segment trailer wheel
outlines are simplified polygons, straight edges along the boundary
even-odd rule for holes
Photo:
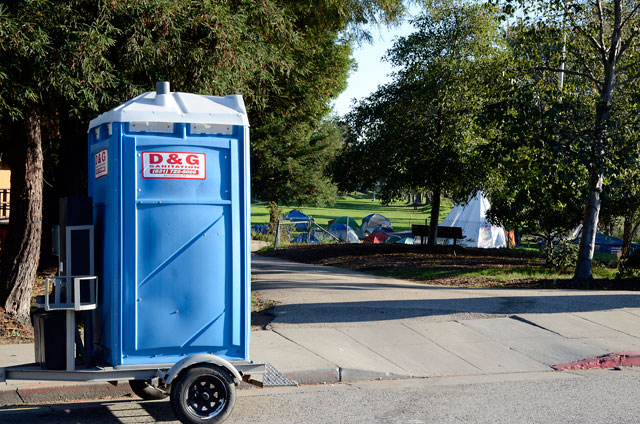
[[[232,411],[235,403],[235,386],[233,381],[226,371],[215,365],[203,365],[186,369],[172,383],[170,403],[173,411],[177,418],[183,423],[197,424],[202,423],[222,423]]]
[[[130,380],[129,384],[132,390],[136,395],[144,400],[158,400],[166,398],[168,395],[167,391],[169,387],[163,386],[165,387],[156,388],[150,385],[148,380]]]

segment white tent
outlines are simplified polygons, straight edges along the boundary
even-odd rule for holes
[[[486,220],[486,212],[490,206],[489,202],[480,191],[472,198],[465,204],[457,204],[442,222],[439,226],[458,227],[462,227],[464,239],[457,242],[457,244],[468,247],[491,248],[507,247],[507,239],[505,231],[502,227],[493,226]]]

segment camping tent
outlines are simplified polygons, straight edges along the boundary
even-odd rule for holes
[[[386,238],[385,243],[395,243],[402,239],[403,238],[397,235],[390,235],[390,236]]]
[[[369,215],[362,219],[362,228],[365,233],[372,233],[377,230],[382,228],[387,229],[392,231],[391,221],[387,218],[380,214],[376,213]]]
[[[300,211],[296,210],[292,210],[287,214],[283,218],[290,221],[295,224],[295,231],[307,231],[307,225],[310,219],[310,216]]]
[[[375,243],[373,244],[383,243],[387,239],[388,235],[383,233],[371,233],[362,241],[365,243]]]
[[[348,220],[348,225],[352,231],[354,231],[359,239],[364,239],[364,233],[362,229],[358,223],[353,218],[349,218],[345,216],[342,216],[330,222],[329,231],[336,225],[347,225]]]
[[[412,237],[404,237],[400,239],[394,242],[394,243],[399,244],[406,244],[413,245],[415,241],[416,240]]]
[[[351,243],[359,243],[359,238],[356,232],[351,227],[344,224],[338,224],[334,223],[329,227],[328,232],[343,241]]]
[[[318,244],[322,242],[316,238],[314,234],[310,234],[309,241],[308,238],[309,234],[307,233],[303,233],[301,234],[300,234],[291,241],[291,243],[296,244]]]
[[[489,202],[480,191],[474,197],[469,199],[465,204],[460,204],[456,205],[440,224],[440,226],[461,227],[464,239],[458,241],[457,244],[468,247],[492,248],[507,247],[505,230],[501,227],[491,225],[486,218],[486,212],[490,206]]]

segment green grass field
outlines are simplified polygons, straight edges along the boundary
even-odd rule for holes
[[[569,279],[574,275],[571,269],[565,272],[559,272],[541,265],[522,266],[509,268],[505,267],[492,267],[475,270],[454,270],[445,268],[441,269],[436,265],[425,268],[393,268],[385,270],[375,270],[373,274],[395,278],[403,278],[424,281],[441,278],[452,277],[482,277],[504,282],[521,280],[525,279],[532,280],[537,280],[548,279],[552,280]],[[596,278],[610,279],[615,278],[617,270],[614,268],[607,268],[603,266],[594,266],[592,275]]]
[[[379,213],[390,219],[394,230],[399,231],[410,230],[412,224],[425,224],[425,220],[429,218],[431,206],[419,206],[417,210],[403,202],[398,202],[385,206],[379,200],[373,201],[371,194],[363,194],[358,196],[340,197],[333,206],[324,207],[290,206],[280,206],[285,214],[295,208],[313,217],[314,221],[318,224],[326,226],[330,220],[343,216],[347,216],[354,219],[360,224],[362,219],[366,216],[373,213]],[[252,214],[251,225],[268,223],[269,219],[268,205],[253,205],[251,209]],[[454,206],[450,201],[443,199],[440,209],[440,220],[444,219]]]

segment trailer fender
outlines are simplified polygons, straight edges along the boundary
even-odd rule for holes
[[[239,371],[228,361],[215,355],[209,354],[193,354],[195,355],[190,355],[184,358],[172,366],[168,371],[163,379],[163,382],[168,385],[172,382],[179,373],[185,369],[197,364],[214,364],[226,370],[233,379],[235,384],[238,385],[241,380],[242,382],[242,377]]]

